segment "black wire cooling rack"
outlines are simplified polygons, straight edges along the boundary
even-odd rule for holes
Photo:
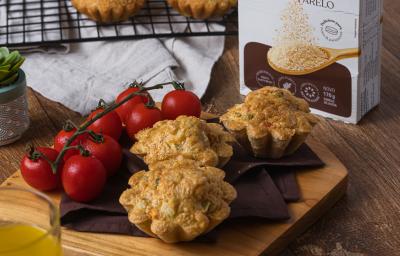
[[[196,20],[184,17],[168,6],[165,0],[148,0],[146,6],[134,17],[127,21],[116,24],[101,25],[90,20],[85,16],[77,12],[69,0],[0,0],[0,45],[5,45],[9,47],[16,47],[38,45],[47,45],[77,42],[109,40],[139,39],[150,38],[192,36],[237,35],[238,31],[237,18],[236,10],[225,17],[206,20]]]

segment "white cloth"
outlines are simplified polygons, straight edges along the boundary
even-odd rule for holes
[[[69,108],[82,114],[86,114],[96,107],[100,98],[111,102],[128,84],[134,80],[142,81],[149,85],[174,80],[184,81],[187,89],[202,97],[207,88],[213,66],[223,52],[225,39],[221,37],[186,37],[188,38],[152,39],[111,42],[97,42],[63,45],[56,48],[31,47],[22,49],[31,53],[25,55],[27,59],[22,68],[27,73],[27,82],[32,88],[51,100],[61,103]],[[160,101],[167,91],[171,91],[172,87],[166,86],[163,90],[151,91],[152,95],[156,101]],[[199,31],[207,29],[205,23],[190,24],[191,31]],[[170,31],[169,26],[155,23],[155,30],[159,33]],[[106,36],[115,33],[114,27],[101,27],[100,33]],[[119,35],[130,34],[132,27],[123,26],[117,27]],[[87,36],[96,35],[97,31],[95,28],[88,28],[81,32]],[[172,26],[175,31],[182,31],[187,29],[187,23]],[[225,29],[222,25],[210,24],[208,29],[221,31]],[[138,33],[145,32],[152,28],[148,26],[137,26]],[[58,36],[50,31],[45,37]],[[40,35],[40,33],[32,35],[32,39]],[[173,16],[178,20],[183,17]],[[84,22],[91,24],[92,20]]]

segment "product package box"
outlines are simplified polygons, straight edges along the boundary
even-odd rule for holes
[[[289,90],[297,96],[305,99],[311,106],[313,113],[326,117],[350,123],[356,123],[370,110],[380,102],[381,64],[380,58],[382,35],[382,0],[252,0],[239,2],[240,58],[241,80],[241,92],[244,94],[265,86],[275,86]]]

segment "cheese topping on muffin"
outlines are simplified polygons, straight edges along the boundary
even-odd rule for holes
[[[229,184],[223,181],[225,174],[222,170],[214,167],[202,167],[194,161],[180,157],[175,160],[164,161],[149,165],[148,172],[142,171],[134,174],[129,181],[130,188],[121,195],[120,202],[128,212],[130,221],[143,231],[152,236],[157,237],[168,243],[193,240],[194,238],[211,230],[229,216],[230,212],[229,204],[236,198],[236,190]]]
[[[226,132],[220,124],[207,124],[205,121],[195,117],[180,116],[175,120],[167,120],[156,123],[153,128],[147,129],[140,132],[136,135],[137,142],[131,147],[131,152],[143,157],[145,162],[149,164],[168,159],[173,159],[179,156],[189,159],[198,160],[202,165],[213,166],[223,166],[230,158],[233,154],[233,150],[231,144],[234,140],[233,136]]]

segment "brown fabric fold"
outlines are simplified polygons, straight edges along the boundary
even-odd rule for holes
[[[303,145],[294,155],[278,160],[257,159],[251,156],[239,145],[235,143],[234,148],[235,153],[231,160],[224,168],[226,175],[226,180],[234,186],[238,193],[237,199],[232,203],[230,219],[243,218],[260,218],[275,221],[285,220],[290,218],[286,202],[296,201],[301,197],[297,183],[295,173],[303,168],[315,168],[323,166],[323,162],[318,157],[307,145]],[[71,200],[64,194],[60,205],[62,225],[73,230],[85,232],[108,233],[147,237],[146,235],[129,222],[126,212],[119,203],[119,196],[128,186],[128,181],[132,174],[147,168],[144,162],[138,157],[129,152],[129,148],[132,144],[125,135],[121,140],[124,148],[124,160],[119,172],[109,180],[101,196],[89,204],[78,203]],[[218,232],[216,230],[196,240],[202,242],[216,241]]]

